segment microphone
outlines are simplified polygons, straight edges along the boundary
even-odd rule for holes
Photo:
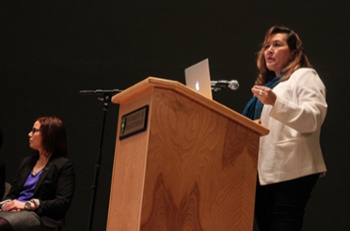
[[[228,88],[232,90],[237,90],[239,88],[239,84],[237,80],[219,80],[215,81],[211,81],[211,87],[214,88]]]
[[[117,89],[105,90],[99,89],[95,89],[97,90],[81,90],[78,92],[82,95],[104,95],[108,94],[112,95],[122,92],[122,90]]]

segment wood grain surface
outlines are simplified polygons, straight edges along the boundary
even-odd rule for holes
[[[150,136],[142,211],[141,230],[251,230],[253,222],[252,217],[256,176],[256,159],[258,135],[220,115],[212,112],[205,107],[180,95],[167,90],[157,90],[153,97],[153,101]]]
[[[119,120],[122,115],[149,104],[148,126],[146,131],[122,140],[117,139],[111,187],[110,203],[108,215],[107,230],[134,231],[204,231],[253,230],[253,223],[254,201],[257,169],[256,168],[259,138],[261,134],[251,129],[254,125],[247,126],[229,117],[230,112],[226,113],[219,113],[215,106],[210,108],[211,101],[199,101],[188,95],[186,91],[182,92],[175,89],[154,86],[140,89],[132,97],[128,94],[121,100]]]

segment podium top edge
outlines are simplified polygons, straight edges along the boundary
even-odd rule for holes
[[[175,80],[171,80],[157,77],[149,77],[137,83],[126,89],[120,93],[117,94],[112,97],[112,102],[117,104],[123,102],[123,99],[128,95],[135,93],[139,91],[145,90],[156,86],[170,89],[179,88],[183,90],[185,90],[187,87],[183,84]],[[191,89],[186,89],[189,90],[193,90]]]
[[[111,102],[117,104],[121,104],[133,98],[135,95],[153,88],[161,88],[173,90],[177,92],[187,96],[213,110],[218,112],[227,117],[240,122],[244,126],[248,127],[256,132],[260,135],[266,135],[269,133],[269,129],[257,123],[237,112],[225,106],[198,93],[194,90],[175,80],[171,80],[157,77],[148,77],[123,91],[113,96]]]

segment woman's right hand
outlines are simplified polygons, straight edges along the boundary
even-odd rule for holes
[[[254,85],[251,90],[255,97],[256,97],[264,104],[270,105],[274,106],[275,103],[277,98],[276,94],[269,88],[264,86]]]

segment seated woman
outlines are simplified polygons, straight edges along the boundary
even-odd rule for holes
[[[35,123],[28,135],[30,148],[34,150],[34,155],[24,158],[21,163],[9,193],[0,204],[0,231],[9,231],[29,230],[32,231],[38,230],[51,231],[58,227],[63,226],[66,213],[70,206],[73,197],[75,186],[75,175],[73,162],[67,158],[67,151],[66,132],[62,121],[56,117],[41,117]]]

